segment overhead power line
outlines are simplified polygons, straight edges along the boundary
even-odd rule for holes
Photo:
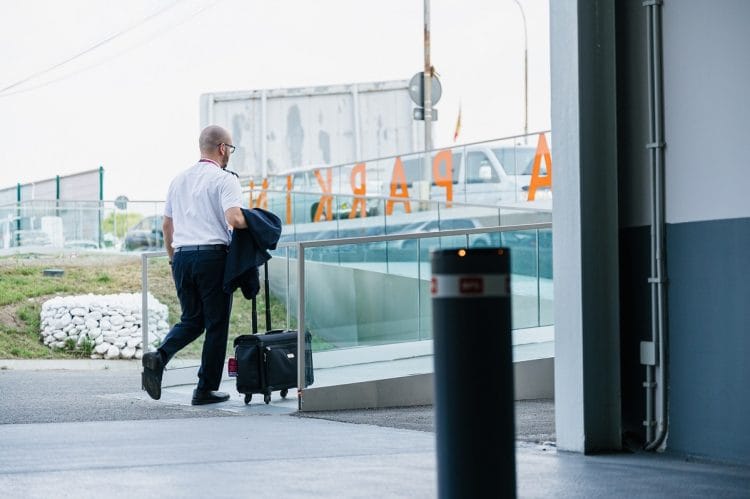
[[[10,85],[0,89],[0,98],[30,91],[52,84],[93,68],[97,67],[135,48],[151,41],[161,35],[191,19],[217,4],[220,0],[218,0],[200,9],[186,19],[173,25],[168,28],[161,31],[154,36],[147,39],[122,51],[114,56],[99,62],[90,65],[68,74],[52,80],[27,88],[19,89],[10,93],[9,91],[43,75],[55,70],[97,49],[130,32],[178,5],[186,0],[176,0],[176,1],[156,12],[140,20],[134,24],[120,31],[109,36],[92,46],[64,60],[42,70],[36,72]]]

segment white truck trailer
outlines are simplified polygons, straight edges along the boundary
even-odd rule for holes
[[[322,166],[352,163],[366,159],[405,154],[423,149],[424,138],[423,123],[412,119],[413,104],[409,96],[407,80],[306,87],[208,93],[201,96],[201,125],[217,124],[231,131],[236,149],[229,167],[238,173],[241,179],[265,178],[291,169],[316,165]]]

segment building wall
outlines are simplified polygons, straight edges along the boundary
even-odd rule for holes
[[[750,191],[750,125],[746,122],[750,112],[747,84],[750,79],[750,32],[745,25],[750,16],[750,1],[702,2],[698,0],[664,0],[663,11],[664,70],[666,231],[668,287],[669,375],[669,450],[717,459],[750,463],[750,386],[750,283],[750,203],[746,194]],[[644,370],[638,362],[638,343],[649,336],[649,241],[650,172],[644,144],[648,143],[645,11],[640,2],[619,1],[617,5],[618,109],[618,163],[620,187],[620,244],[623,429],[642,436]]]

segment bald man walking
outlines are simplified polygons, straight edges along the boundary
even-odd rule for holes
[[[228,247],[231,241],[230,228],[246,228],[247,224],[241,209],[241,188],[237,178],[225,170],[235,147],[228,131],[218,126],[207,126],[199,136],[200,160],[177,176],[171,183],[166,198],[163,227],[164,239],[182,312],[179,322],[172,328],[156,351],[147,353],[143,357],[142,386],[152,398],[158,400],[161,395],[161,384],[164,367],[175,354],[206,331],[197,386],[192,395],[192,405],[211,404],[228,400],[230,395],[218,391],[222,376],[227,342],[232,295],[223,292],[223,276]]]

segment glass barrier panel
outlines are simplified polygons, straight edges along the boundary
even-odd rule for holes
[[[553,281],[552,244],[552,229],[542,229],[538,231],[539,276],[539,300],[540,308],[539,315],[540,326],[551,326],[554,322],[554,304]]]
[[[316,386],[361,381],[383,377],[379,366],[402,348],[410,349],[412,344],[421,340],[420,316],[414,312],[420,309],[420,296],[419,267],[416,247],[409,258],[404,256],[405,250],[401,248],[392,249],[389,242],[337,245],[338,254],[348,256],[336,264],[307,259],[307,252],[313,248],[305,249],[305,326],[312,333]],[[395,261],[391,261],[390,254],[394,250],[402,257]]]

